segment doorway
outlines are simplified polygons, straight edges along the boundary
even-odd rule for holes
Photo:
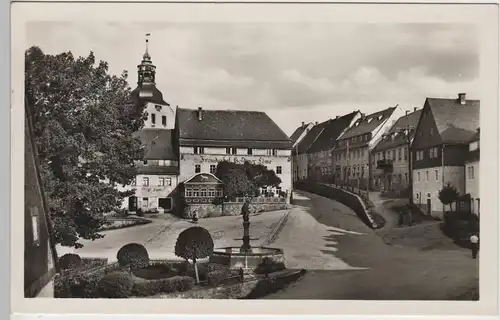
[[[172,208],[172,198],[159,198],[159,207],[160,207],[166,210],[171,210]]]
[[[429,197],[427,200],[427,206],[426,204],[427,210],[426,209],[427,213],[428,214],[430,215],[431,213],[431,207],[432,209],[431,204],[431,200]]]
[[[128,198],[128,210],[132,212],[138,211],[137,210],[137,197],[133,196],[132,196]]]

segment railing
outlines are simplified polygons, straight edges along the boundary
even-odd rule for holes
[[[280,197],[254,197],[251,202],[254,203],[286,203],[286,198]],[[246,198],[242,197],[236,197],[234,202],[245,202]]]

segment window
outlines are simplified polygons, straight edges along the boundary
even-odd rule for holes
[[[227,147],[226,150],[226,154],[231,154],[231,148]]]
[[[404,160],[408,160],[408,149],[406,146],[404,149]]]
[[[402,149],[398,149],[398,160],[402,160]]]
[[[392,150],[392,160],[395,160],[396,158],[396,151],[394,150]]]
[[[429,181],[429,173],[430,172],[426,171],[426,181]]]
[[[435,180],[438,181],[439,180],[438,171],[439,170],[435,170]]]
[[[195,173],[200,173],[201,171],[201,165],[200,164],[196,164],[195,167]]]
[[[187,197],[191,197],[193,196],[193,192],[192,189],[188,188],[190,189],[186,189],[185,192],[185,196]]]
[[[170,178],[165,178],[165,185],[170,186],[172,185],[172,179]]]
[[[147,165],[148,161],[146,160],[144,160],[143,163],[145,165]]]
[[[207,197],[207,189],[204,188],[200,190],[200,197]]]
[[[253,150],[250,148],[247,149],[247,154],[250,155],[254,154],[253,153]]]
[[[210,165],[210,173],[215,174],[216,170],[216,165]]]
[[[282,167],[281,166],[277,166],[276,169],[276,174],[282,174]]]
[[[165,186],[165,179],[163,178],[159,178],[158,181],[158,185],[161,186]]]
[[[417,182],[420,182],[420,172],[417,172]]]
[[[134,178],[131,182],[132,187],[133,186],[136,186],[136,178]]]
[[[405,178],[405,182],[408,182],[408,173],[406,173],[404,174]]]
[[[272,149],[272,156],[277,156],[277,149]]]
[[[221,197],[223,193],[222,190],[223,189],[218,189],[216,190],[217,192],[217,197]]]
[[[166,116],[162,116],[162,125],[165,126],[166,126],[167,122],[167,120]]]
[[[204,154],[204,147],[199,147],[199,154]]]
[[[471,166],[471,179],[474,179],[474,168],[475,167]]]
[[[199,197],[200,195],[199,189],[193,189],[193,197]]]
[[[209,189],[208,192],[208,196],[212,198],[215,197],[215,189]]]
[[[235,155],[237,154],[237,148],[234,148],[233,146],[232,150],[232,154]]]
[[[151,115],[151,123],[154,124],[156,123],[156,116],[153,112]]]
[[[149,199],[146,197],[142,199],[142,203],[143,207],[149,207]]]
[[[35,206],[30,208],[31,217],[32,225],[32,231],[33,243],[36,245],[40,244],[39,243],[39,235],[40,231],[39,226],[39,219],[38,221],[39,215],[39,211],[37,206]]]
[[[431,148],[429,151],[429,158],[432,159],[437,158],[438,156],[438,148]]]
[[[193,147],[193,152],[194,154],[198,154],[198,148],[197,147]]]
[[[144,186],[149,186],[149,178],[147,177],[143,177],[142,184]]]

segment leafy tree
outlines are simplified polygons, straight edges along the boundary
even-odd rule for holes
[[[35,141],[39,156],[42,177],[55,234],[55,240],[63,246],[82,247],[77,239],[94,239],[102,237],[97,230],[106,223],[103,213],[118,209],[124,197],[132,195],[135,191],[119,192],[115,186],[122,185],[129,185],[136,175],[134,160],[142,158],[143,152],[140,141],[132,135],[144,125],[144,108],[131,102],[126,71],[120,76],[108,75],[108,63],[101,61],[97,63],[92,52],[86,57],[74,58],[70,52],[55,55],[45,54],[37,47],[32,47],[25,52],[25,101],[33,119]]]
[[[248,196],[253,197],[261,187],[272,186],[278,187],[282,180],[277,176],[273,170],[268,170],[265,166],[248,162],[241,164],[224,161],[218,163],[215,174],[224,184],[224,196],[227,198],[232,198],[240,196]]]
[[[184,230],[178,236],[175,247],[175,255],[189,261],[189,260],[193,261],[197,284],[199,281],[199,275],[196,261],[210,256],[213,252],[214,248],[213,240],[209,232],[204,227],[195,226]]]
[[[450,211],[452,211],[452,203],[456,201],[458,198],[459,194],[456,188],[449,183],[439,191],[438,197],[439,199],[445,206],[448,205],[450,206]]]

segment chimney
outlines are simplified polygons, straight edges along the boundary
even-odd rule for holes
[[[406,110],[405,113],[405,115],[408,115],[409,114],[409,110]]]
[[[414,107],[414,112],[416,112],[417,111],[417,107]]]
[[[202,107],[198,107],[198,114],[197,112],[198,116],[198,120],[200,121],[204,118],[203,117]]]
[[[315,125],[318,125],[318,121],[317,122],[316,120]]]
[[[464,105],[466,102],[466,93],[459,93],[458,95],[458,99],[460,103],[460,104]]]
[[[338,114],[335,118],[335,119],[339,119],[339,118]]]
[[[302,122],[302,127],[306,126],[305,125],[305,122],[303,120]]]

